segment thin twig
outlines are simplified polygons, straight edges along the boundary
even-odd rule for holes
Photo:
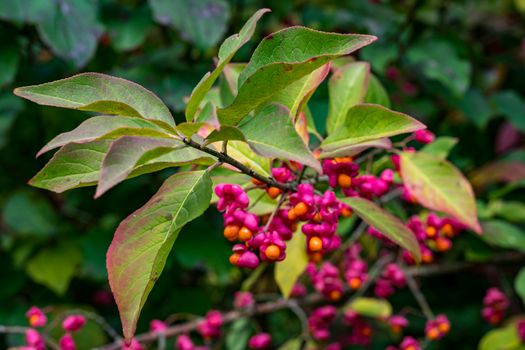
[[[220,152],[216,150],[206,146],[202,145],[187,137],[183,137],[182,142],[189,146],[202,151],[211,155],[217,158],[220,162],[229,164],[236,168],[242,172],[266,184],[270,187],[276,187],[282,190],[287,191],[295,191],[297,186],[294,182],[280,183],[271,178],[262,175],[249,168],[224,152]]]
[[[285,200],[287,196],[287,193],[283,193],[280,198],[276,206],[276,207],[268,219],[268,220],[264,228],[265,233],[268,229],[273,219],[279,210]]]
[[[407,285],[421,309],[426,318],[430,320],[435,318],[434,314],[431,309],[425,297],[419,288],[413,276],[409,274],[405,273],[405,277]]]

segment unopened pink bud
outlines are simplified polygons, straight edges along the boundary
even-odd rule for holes
[[[76,345],[72,336],[68,333],[66,333],[60,338],[59,343],[60,350],[76,350]]]
[[[151,332],[160,333],[164,332],[168,327],[166,323],[160,320],[155,319],[150,322],[150,330]]]
[[[250,349],[259,350],[267,349],[270,347],[271,343],[271,338],[270,334],[266,333],[260,333],[251,337],[248,344]]]
[[[76,331],[82,328],[86,323],[86,318],[82,315],[71,315],[69,316],[68,316],[63,320],[62,325],[63,329],[67,331]]]

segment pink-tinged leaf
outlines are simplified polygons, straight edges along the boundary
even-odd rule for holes
[[[413,232],[400,220],[371,201],[358,197],[349,197],[338,200],[350,206],[357,215],[371,226],[377,229],[384,235],[397,244],[411,253],[415,260],[419,262],[421,259],[421,254],[418,242]]]
[[[124,220],[118,227],[107,253],[107,265],[109,282],[119,310],[125,340],[130,341],[133,337],[140,312],[154,284],[159,277],[164,267],[168,255],[180,231],[184,225],[201,215],[208,208],[212,192],[210,175],[205,171],[194,171],[177,173],[166,180],[159,190],[147,203]]]
[[[71,77],[39,85],[21,87],[14,90],[14,94],[42,105],[96,112],[100,113],[136,117],[161,121],[169,127],[175,125],[173,118],[165,104],[152,92],[133,82],[123,79],[99,73],[82,73]]]
[[[474,194],[471,186],[467,179],[463,176],[459,170],[450,163],[440,157],[424,152],[416,153],[401,153],[401,176],[406,187],[412,196],[421,204],[430,209],[440,211],[452,216],[476,232],[481,233],[481,228],[478,221],[476,204]]]
[[[525,163],[517,161],[499,161],[495,162],[492,162],[481,167],[470,175],[470,180],[475,188],[482,188],[493,183],[504,182],[508,183],[518,181],[525,179]]]
[[[134,135],[149,136],[168,137],[166,130],[160,127],[155,123],[145,119],[133,117],[111,116],[96,116],[86,120],[73,130],[65,133],[60,134],[47,143],[37,154],[37,157],[46,152],[55,148],[63,146],[69,143],[85,143],[100,139],[114,139],[124,135],[130,136]]]
[[[94,185],[98,180],[101,166],[110,144],[111,140],[100,140],[82,144],[71,143],[64,146],[56,152],[46,166],[35,175],[29,182],[30,185],[59,193],[75,188]]]
[[[328,63],[288,86],[287,88],[280,91],[272,97],[272,102],[279,103],[289,108],[292,119],[296,120],[299,114],[317,88],[324,80],[327,76],[330,70],[330,63]]]
[[[143,156],[149,154],[150,159],[153,153],[157,156],[167,153],[176,148],[181,148],[186,146],[181,142],[173,139],[161,138],[154,138],[139,136],[125,136],[118,139],[112,143],[105,157],[101,168],[99,181],[96,192],[95,198],[99,197],[117,184],[125,180],[132,171],[139,166],[142,165],[140,161]]]
[[[269,102],[275,94],[301,79],[336,58],[347,55],[377,39],[373,36],[363,35],[327,33],[301,27],[290,27],[269,35],[260,43],[246,67],[240,74],[238,93],[231,105],[217,110],[219,120],[222,125],[237,125],[251,111],[260,108]]]
[[[295,126],[295,128],[297,132],[302,139],[305,144],[305,145],[309,145],[310,136],[309,135],[308,121],[305,113],[304,112],[300,112],[296,119]]]

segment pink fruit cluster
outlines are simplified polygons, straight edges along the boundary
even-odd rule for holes
[[[397,264],[393,263],[389,263],[386,267],[379,278],[377,280],[374,288],[374,292],[377,297],[382,298],[387,298],[394,294],[396,288],[404,288],[406,283],[404,273]]]
[[[351,209],[337,200],[334,192],[328,190],[322,195],[315,194],[312,184],[298,184],[296,192],[290,194],[283,206],[269,219],[265,217],[259,217],[247,210],[250,203],[249,197],[239,185],[231,184],[220,184],[215,187],[215,192],[219,199],[217,205],[218,210],[223,211],[224,225],[224,235],[228,240],[238,243],[233,246],[230,261],[234,265],[245,268],[253,269],[257,267],[261,261],[271,262],[284,260],[286,256],[286,241],[290,240],[297,229],[299,220],[303,222],[302,231],[307,237],[307,251],[313,259],[319,261],[321,256],[338,248],[341,242],[336,232],[339,216],[351,216]],[[336,184],[345,182],[337,179],[356,176],[358,167],[350,161],[338,161],[336,168],[328,166],[331,172],[331,177],[336,179]],[[296,175],[288,167],[272,168],[272,176],[277,182],[288,183],[296,179]],[[271,220],[263,225],[265,220]]]
[[[360,257],[361,245],[359,244],[353,244],[345,253],[345,257],[344,276],[347,284],[351,290],[356,290],[360,288],[366,281],[368,277],[367,270],[368,272],[368,264]]]
[[[482,315],[485,320],[492,325],[496,325],[501,323],[510,304],[510,303],[506,295],[500,290],[496,288],[489,288],[487,291],[483,301]]]
[[[450,323],[448,319],[444,314],[440,314],[434,319],[427,321],[425,328],[425,332],[427,339],[434,341],[434,340],[438,340],[442,338],[449,333],[451,327]]]
[[[333,301],[337,301],[343,296],[343,283],[340,277],[339,269],[336,266],[329,262],[324,262],[318,270],[314,263],[309,263],[306,270],[311,280],[312,284],[315,289],[329,300]]]
[[[47,322],[47,317],[43,310],[33,305],[26,313],[26,317],[31,328],[28,329],[25,334],[25,344],[26,346],[21,349],[28,350],[45,350],[46,346],[46,342],[42,334],[34,328],[40,328],[46,326]],[[62,328],[65,332],[59,340],[58,346],[60,350],[76,350],[76,345],[72,335],[72,333],[81,329],[86,323],[86,319],[83,315],[73,314],[64,318],[62,322]]]

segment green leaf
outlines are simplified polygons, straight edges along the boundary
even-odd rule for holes
[[[103,33],[103,28],[101,24],[97,19],[97,3],[95,2],[80,0],[64,0],[60,2],[49,3],[54,9],[51,13],[37,22],[37,28],[42,39],[52,50],[54,53],[60,57],[73,62],[78,69],[85,66],[95,53],[99,36]]]
[[[45,189],[60,193],[73,188],[88,186],[94,185],[98,180],[100,167],[111,142],[108,140],[101,140],[83,144],[68,144],[57,151],[43,169],[39,172],[30,180],[29,184],[36,187]]]
[[[502,218],[507,221],[517,223],[525,222],[525,203],[517,201],[510,201],[494,200],[489,203],[488,208],[487,208],[491,214]]]
[[[425,128],[423,124],[409,116],[402,113],[393,111],[379,105],[367,104],[360,104],[349,109],[345,119],[338,126],[321,144],[321,148],[326,152],[333,151],[338,148],[345,147],[365,142],[393,136],[414,131]]]
[[[507,118],[513,125],[515,127],[521,131],[525,133],[525,118],[523,117],[525,113],[525,100],[515,91],[509,90],[499,92],[493,96],[492,95],[491,102],[495,105],[496,109],[499,113]]]
[[[430,154],[423,152],[416,153],[401,153],[401,175],[406,187],[414,198],[421,204],[430,209],[440,211],[452,216],[476,232],[481,234],[481,228],[478,221],[477,212],[474,194],[471,186],[468,181],[455,166],[445,160]]]
[[[160,99],[150,91],[135,83],[119,78],[97,73],[82,73],[69,78],[43,84],[16,88],[14,94],[42,105],[52,106],[80,110],[142,118],[161,121],[172,126],[176,125],[168,109]]]
[[[320,158],[328,158],[343,157],[354,156],[360,153],[369,148],[375,148],[390,149],[392,146],[392,142],[387,138],[380,138],[380,139],[353,144],[348,145],[335,148],[328,148],[328,150],[322,150],[320,154]]]
[[[226,341],[226,350],[242,350],[246,349],[248,341],[250,337],[252,329],[251,321],[248,317],[242,317],[235,320],[232,324],[226,336],[225,343]]]
[[[521,298],[524,304],[525,304],[525,268],[522,268],[519,272],[514,281],[514,287],[516,292]]]
[[[8,134],[16,118],[19,113],[24,107],[23,101],[12,94],[7,92],[3,93],[0,93],[0,148],[4,146],[7,143],[9,135]]]
[[[223,105],[228,105],[232,103],[235,97],[238,93],[238,86],[237,84],[239,75],[245,67],[247,65],[244,63],[230,63],[224,66],[222,75],[219,82],[220,95]]]
[[[58,218],[53,208],[48,201],[42,198],[24,191],[17,191],[4,202],[2,216],[4,223],[18,234],[40,236],[51,236],[57,233],[57,226]]]
[[[368,89],[364,101],[365,103],[378,104],[383,106],[387,108],[391,108],[391,103],[388,94],[383,86],[374,74],[370,74],[368,85]]]
[[[491,245],[498,247],[509,249],[514,249],[525,253],[525,233],[517,227],[504,221],[496,220],[484,221],[482,225],[483,229],[483,234],[479,237]]]
[[[246,142],[246,139],[243,133],[239,128],[232,126],[224,126],[219,130],[214,130],[206,137],[204,145],[220,141],[227,141],[234,140]]]
[[[107,23],[108,31],[111,41],[112,46],[118,51],[130,51],[140,46],[144,41],[153,25],[150,12],[146,6],[131,11],[125,20],[124,20],[118,18],[112,19]]]
[[[76,128],[72,131],[60,134],[47,143],[37,154],[37,157],[46,152],[55,148],[63,146],[69,143],[75,143],[79,144],[101,139],[114,139],[124,135],[129,136],[137,135],[142,136],[148,136],[169,137],[166,131],[153,122],[140,118],[132,117],[110,116],[95,116],[84,121]]]
[[[117,229],[107,254],[107,263],[109,282],[119,310],[125,339],[129,341],[133,337],[140,312],[154,284],[161,274],[170,250],[180,231],[184,225],[201,215],[209,206],[212,190],[210,177],[207,171],[180,172],[167,179],[156,194],[142,207],[126,218]]]
[[[253,35],[257,23],[264,14],[271,11],[268,9],[261,9],[254,14],[245,24],[241,29],[239,33],[231,36],[226,39],[221,46],[218,53],[219,61],[216,68],[212,72],[208,72],[197,85],[192,92],[186,110],[186,120],[189,121],[193,120],[200,104],[205,95],[210,89],[225,67],[235,54],[244,44],[248,42]]]
[[[438,137],[435,141],[431,143],[424,146],[420,151],[426,153],[431,154],[441,159],[446,159],[454,146],[458,143],[458,139],[454,137]]]
[[[159,156],[169,152],[175,147],[184,147],[184,144],[177,140],[164,138],[154,138],[139,136],[124,136],[113,142],[112,143],[102,163],[99,180],[95,195],[95,199],[99,197],[114,186],[123,181],[129,176],[134,169],[141,165],[141,158],[147,153],[151,156],[152,153]]]
[[[227,145],[227,152],[230,156],[249,168],[265,176],[270,176],[270,167],[271,159],[264,157],[259,155],[251,149],[249,145],[243,142],[239,141],[230,141]]]
[[[274,272],[275,280],[280,289],[282,294],[285,298],[289,297],[293,287],[299,277],[304,271],[308,263],[308,257],[306,251],[306,236],[299,231],[295,232],[291,240],[287,242],[286,254],[288,258],[276,264]]]
[[[0,2],[0,18],[17,22],[31,22],[33,23],[48,17],[54,9],[47,0],[4,0]]]
[[[476,126],[480,128],[486,126],[488,122],[493,115],[493,112],[487,101],[486,97],[484,96],[480,90],[476,89],[470,89],[465,95],[463,99],[459,103],[459,107],[465,116],[473,122]]]
[[[365,317],[385,319],[392,315],[392,307],[388,300],[364,297],[359,297],[345,305],[345,309],[349,309],[354,311],[360,315]]]
[[[36,282],[44,285],[59,295],[63,295],[67,290],[71,280],[74,276],[76,270],[82,259],[81,251],[74,244],[70,243],[63,243],[57,246],[46,248],[30,259],[26,266],[26,270],[29,276]]]
[[[272,99],[273,102],[276,102],[285,106],[290,110],[290,116],[296,121],[299,114],[305,106],[311,96],[319,85],[324,81],[330,70],[330,64],[328,63],[302,78],[291,84],[286,88],[277,93]]]
[[[319,68],[333,59],[350,53],[374,41],[376,37],[364,35],[340,34],[321,32],[302,27],[290,27],[268,36],[259,44],[250,61],[239,77],[239,92],[232,104],[227,107],[218,110],[218,117],[221,125],[235,125],[239,122],[251,111],[259,107],[270,100],[276,93]]]
[[[426,39],[414,44],[406,54],[406,58],[409,63],[419,69],[426,78],[437,81],[446,87],[456,96],[460,97],[465,93],[470,83],[471,67],[470,62],[459,57],[455,47],[449,42],[437,39],[431,40]],[[439,59],[436,55],[436,52],[440,52]]]
[[[293,339],[289,340],[278,348],[278,350],[300,350],[302,345],[304,341],[302,338],[295,338],[297,339]]]
[[[521,342],[518,335],[517,331],[516,322],[511,322],[513,323],[508,324],[503,327],[492,330],[487,333],[481,338],[478,349],[481,350],[520,350]]]
[[[307,147],[297,132],[289,116],[289,112],[286,107],[278,105],[269,105],[264,108],[254,117],[250,118],[240,126],[241,131],[243,132],[251,148],[258,154],[267,157],[293,160],[311,167],[320,173],[322,170],[320,164]]]
[[[339,129],[346,121],[348,112],[351,107],[364,102],[364,99],[367,92],[370,73],[370,65],[365,62],[352,62],[340,68],[336,68],[328,83],[329,91],[329,106],[327,120],[327,132],[330,134]]]
[[[2,68],[0,71],[0,86],[6,85],[12,82],[14,79],[18,70],[19,60],[20,59],[18,46],[13,44],[2,44],[2,48],[0,50],[0,62],[2,62]],[[3,41],[4,38],[5,37],[0,37]]]
[[[363,198],[355,197],[349,197],[338,200],[350,206],[354,212],[371,226],[377,229],[385,236],[405,249],[410,252],[416,261],[420,261],[421,258],[419,245],[415,236],[406,226],[406,225],[397,218],[372,202]]]
[[[214,46],[223,36],[227,28],[227,23],[229,19],[230,10],[227,2],[223,0],[148,0],[153,11],[154,17],[158,23],[169,26],[179,31],[182,38],[191,42],[199,49],[204,50]]]

